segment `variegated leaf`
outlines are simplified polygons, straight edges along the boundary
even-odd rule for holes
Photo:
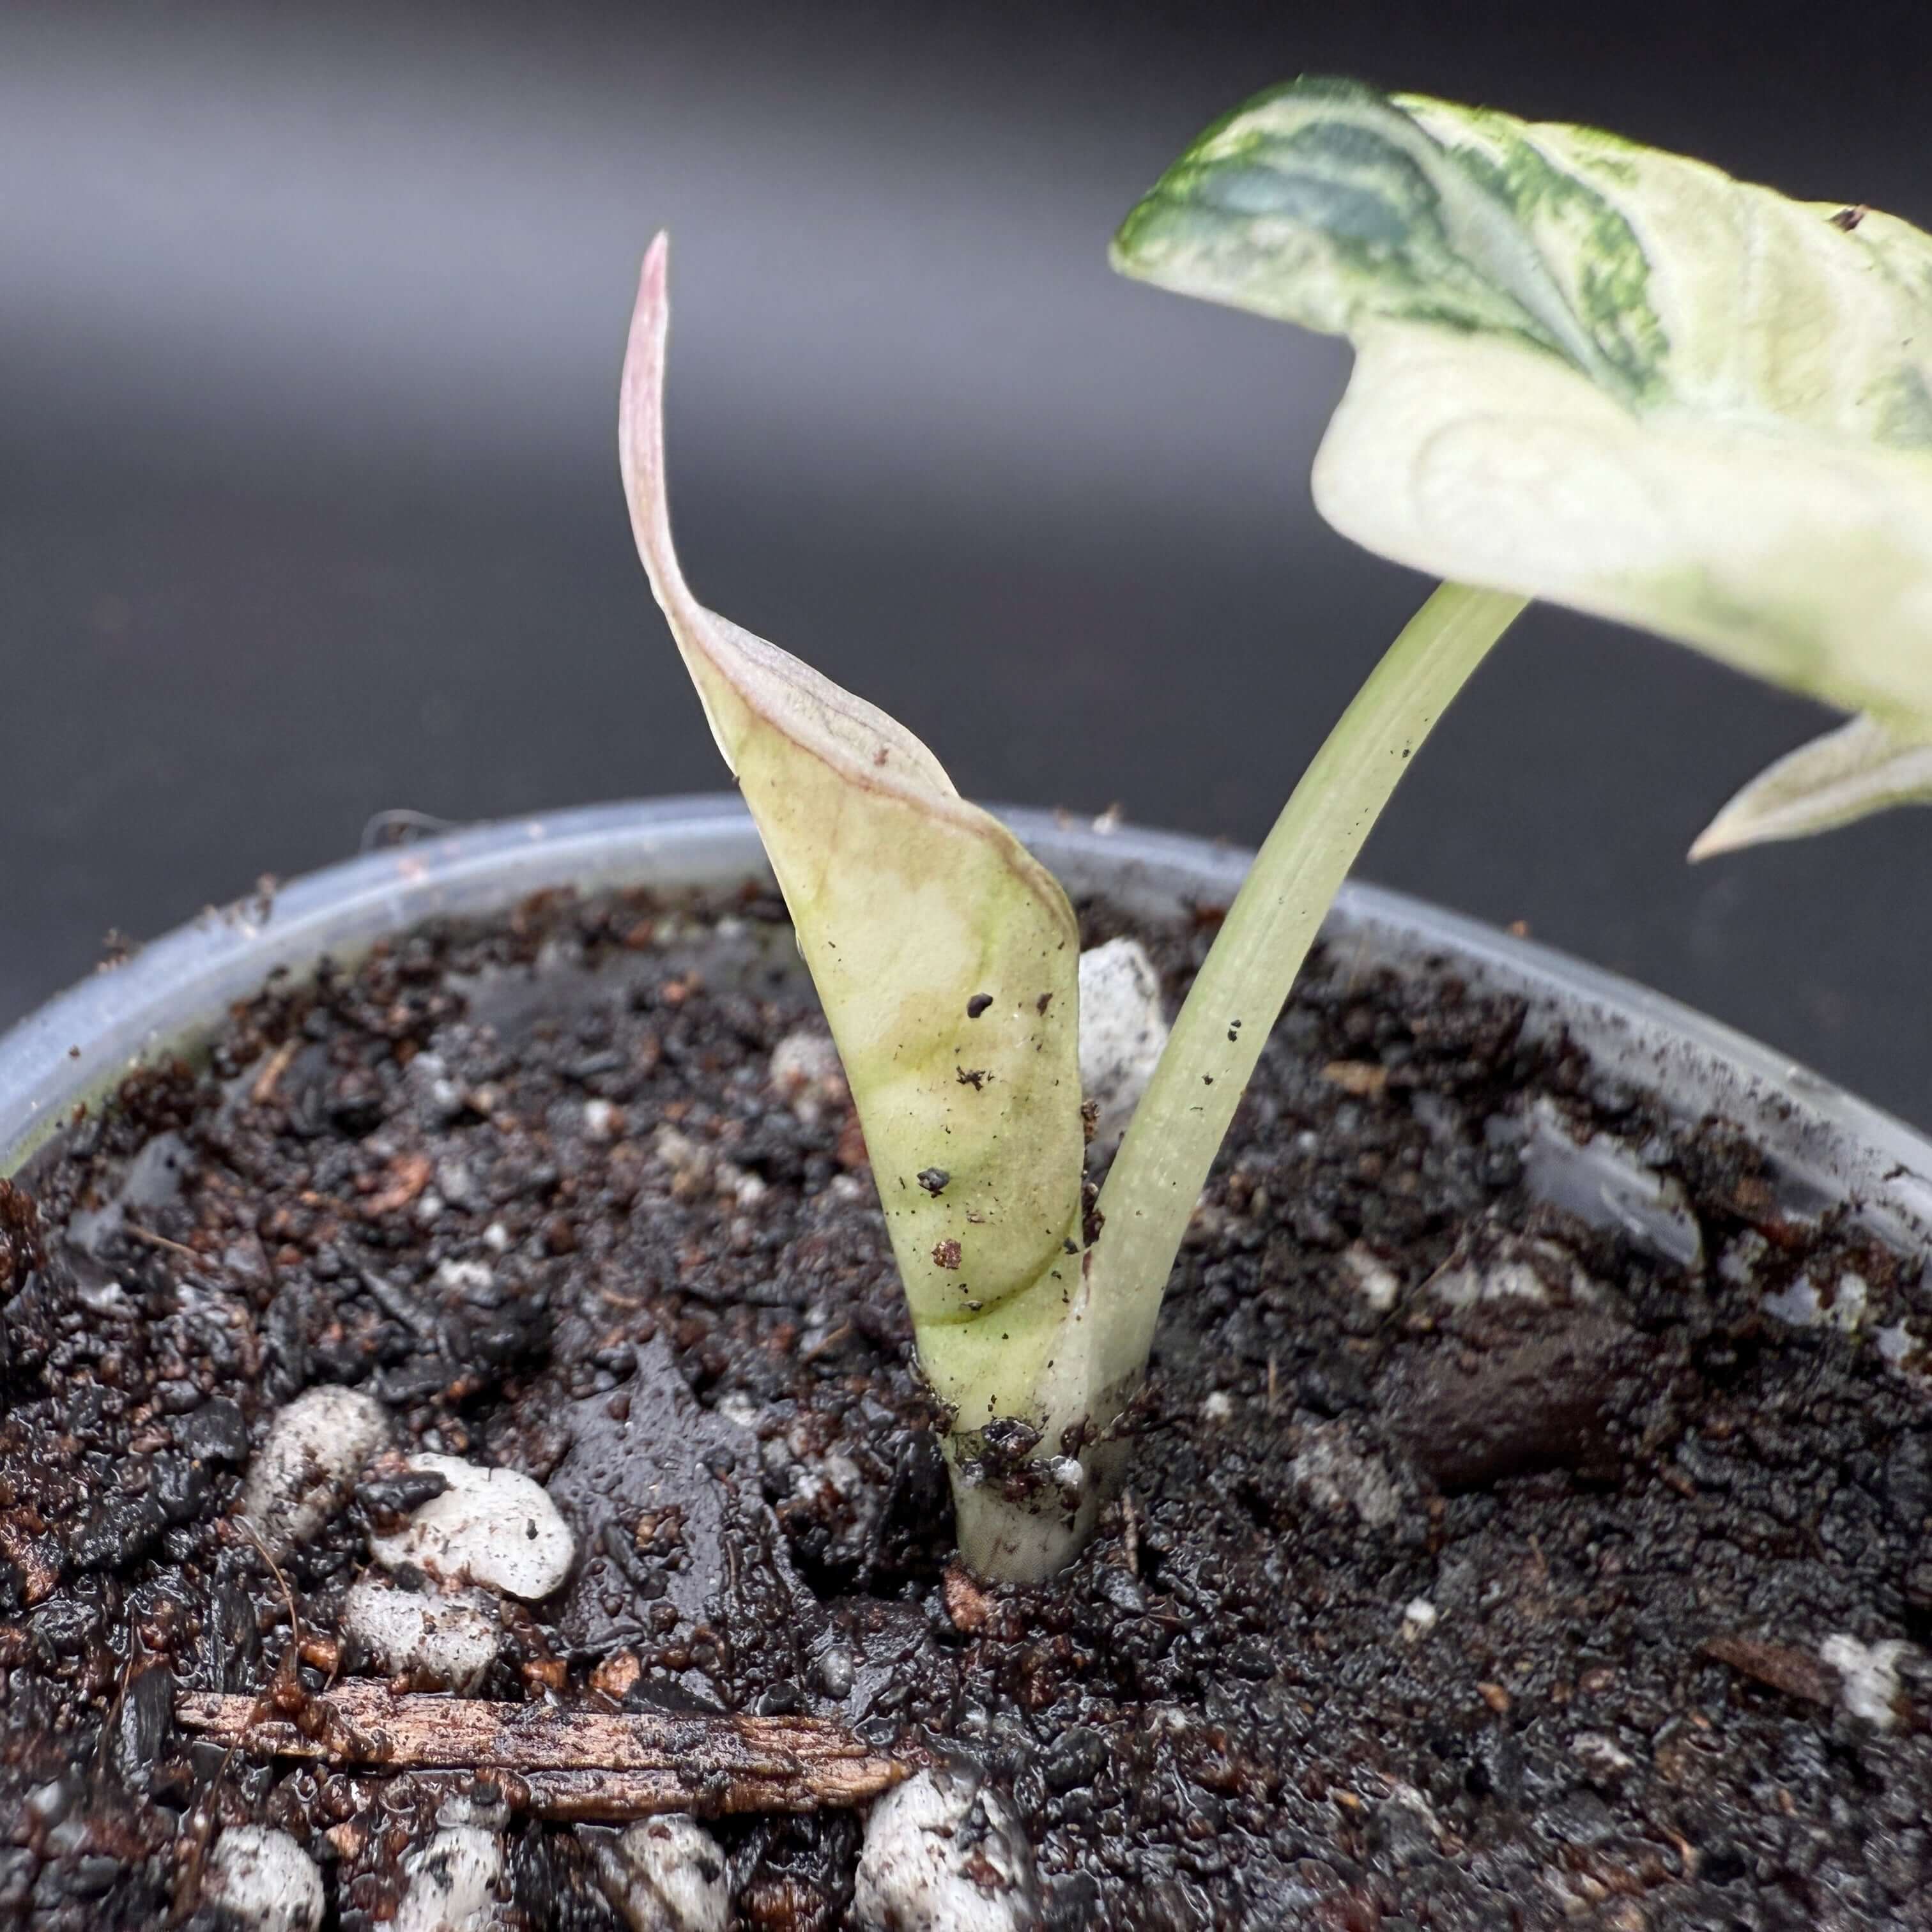
[[[1771,765],[1731,799],[1690,848],[1689,856],[1696,861],[1751,845],[1822,832],[1895,806],[1932,802],[1932,743],[1902,736],[1870,717],[1859,717],[1803,746]]]
[[[894,721],[789,655],[700,606],[686,586],[671,542],[664,482],[662,394],[668,315],[665,237],[646,256],[624,375],[620,437],[623,475],[640,553],[718,742],[758,824],[847,1070],[928,1373],[946,1400],[989,1400],[999,1414],[1024,1414],[1064,1310],[1065,1242],[1078,1228],[1082,1160],[1077,1041],[1078,928],[1059,884],[1000,823],[961,798],[929,749]]]
[[[1911,732],[1932,729],[1932,238],[1882,213],[1791,200],[1699,164],[1576,127],[1543,124],[1344,82],[1302,80],[1253,100],[1205,134],[1127,218],[1114,256],[1126,273],[1352,339],[1357,364],[1315,466],[1316,502],[1334,526],[1373,550],[1432,574],[1550,599],[1657,631],[1787,686]]]

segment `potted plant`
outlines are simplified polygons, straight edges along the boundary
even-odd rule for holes
[[[1605,136],[1308,81],[1263,96],[1209,131],[1130,218],[1115,247],[1130,272],[1352,336],[1358,371],[1316,469],[1324,513],[1388,554],[1490,587],[1438,591],[1353,703],[1252,866],[1181,842],[996,819],[958,799],[930,752],[886,717],[696,603],[670,548],[662,432],[665,250],[649,255],[625,380],[623,466],[642,556],[783,894],[736,808],[614,809],[380,854],[166,943],[34,1018],[0,1047],[8,1432],[0,1449],[14,1759],[0,1776],[13,1828],[0,1896],[38,1922],[223,1914],[253,1924],[985,1926],[1462,1923],[1880,1922],[1924,1896],[1932,1760],[1918,1646],[1932,1616],[1932,1461],[1919,1276],[1932,1148],[1668,1004],[1441,916],[1358,890],[1303,966],[1372,818],[1444,705],[1533,594],[1635,620],[1868,714],[1727,807],[1704,850],[1837,823],[1917,785],[1926,531],[1914,319],[1926,305],[1932,242],[1868,211],[1808,208]],[[1117,1150],[1094,1104],[1146,1081]]]

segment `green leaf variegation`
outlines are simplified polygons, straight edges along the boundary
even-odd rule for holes
[[[1028,1414],[1052,1361],[1077,1267],[1064,1246],[1078,1228],[1083,1157],[1077,1048],[1077,928],[1064,891],[998,820],[961,799],[928,748],[894,722],[784,652],[699,605],[686,585],[671,543],[664,481],[662,396],[668,316],[664,237],[647,254],[623,377],[620,456],[634,532],[646,570],[718,744],[757,823],[848,1072],[911,1311],[923,1364],[942,1400],[978,1416]]]
[[[1932,736],[1932,238],[1883,214],[1795,202],[1699,164],[1577,128],[1544,124],[1342,82],[1303,80],[1255,99],[1205,134],[1131,214],[1114,242],[1115,264],[1131,274],[1351,339],[1357,365],[1315,466],[1316,502],[1336,528],[1371,550],[1430,573],[1558,602],[1657,631],[1786,686],[1874,718],[1902,740]],[[1843,817],[1882,802],[1877,787]]]

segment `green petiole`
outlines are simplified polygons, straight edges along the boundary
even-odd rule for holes
[[[1166,1280],[1198,1196],[1273,1025],[1334,897],[1415,751],[1528,600],[1510,594],[1447,584],[1438,588],[1394,642],[1310,764],[1256,858],[1187,998],[1155,1073],[1128,1129],[1100,1198],[1105,1229],[1094,1252],[1094,1303],[1102,1330],[1097,1388],[1106,1390],[1133,1377],[1145,1361]]]

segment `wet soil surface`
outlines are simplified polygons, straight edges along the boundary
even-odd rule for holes
[[[1807,1213],[1727,1130],[1680,1136],[1568,1046],[1528,1044],[1514,1005],[1331,952],[1304,975],[1188,1238],[1164,1316],[1128,1492],[1077,1567],[1046,1588],[982,1589],[953,1566],[945,1479],[857,1130],[778,907],[747,894],[718,920],[638,896],[535,903],[496,928],[429,932],[315,986],[272,988],[230,1018],[209,1069],[146,1074],[0,1198],[5,1413],[0,1426],[0,1912],[50,1928],[226,1923],[204,1885],[221,1833],[250,1820],[289,1832],[320,1868],[330,1926],[370,1928],[395,1915],[424,1836],[451,1817],[448,1784],[251,1756],[188,1733],[173,1713],[184,1693],[304,1696],[369,1666],[343,1621],[372,1546],[440,1486],[398,1460],[412,1448],[520,1472],[547,1486],[578,1539],[570,1580],[542,1602],[494,1601],[495,1652],[470,1694],[583,1708],[828,1718],[870,1749],[914,1744],[974,1768],[1024,1826],[1048,1927],[1859,1927],[1932,1924],[1932,1292],[1841,1211]],[[277,1412],[328,1384],[375,1396],[396,1435],[272,1572],[238,1505]],[[850,1925],[862,1810],[716,1821],[736,1925]],[[595,1931],[624,1926],[590,1826],[511,1815],[486,1782],[461,1814],[502,1856],[492,1898],[462,1923]],[[1149,940],[1178,996],[1212,921]],[[1086,908],[1091,939],[1123,923]]]

